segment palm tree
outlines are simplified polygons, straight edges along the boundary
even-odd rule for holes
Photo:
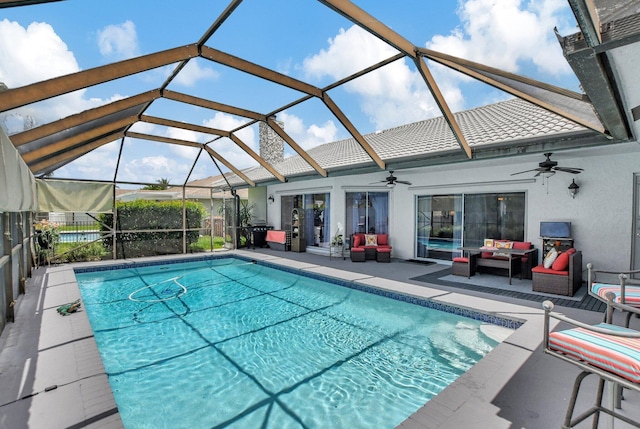
[[[162,178],[156,181],[157,184],[147,185],[141,189],[146,190],[166,190],[169,186],[169,180],[166,178]]]

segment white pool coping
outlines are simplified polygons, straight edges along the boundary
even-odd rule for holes
[[[38,335],[36,356],[29,357],[20,374],[3,374],[3,388],[0,394],[0,405],[15,401],[0,408],[0,427],[25,428],[60,427],[82,427],[123,428],[86,314],[79,312],[67,317],[61,317],[55,310],[59,306],[77,299],[80,295],[73,268],[129,264],[175,259],[192,259],[203,255],[179,255],[173,256],[74,264],[48,268],[41,285],[30,285],[37,297],[31,296],[32,303],[20,303],[17,310],[18,320],[3,332],[0,349],[6,357],[6,348],[20,347],[19,341]],[[420,286],[289,259],[278,255],[264,254],[239,250],[226,253],[260,260],[284,267],[358,283],[367,286],[464,308],[483,313],[521,321],[522,326],[510,334],[484,358],[401,424],[399,428],[457,428],[464,427],[511,428],[511,422],[498,416],[499,409],[491,402],[510,379],[542,343],[543,311],[518,305]],[[5,379],[14,388],[4,389]],[[50,386],[59,386],[55,389],[45,392]],[[36,393],[28,399],[16,399]],[[0,362],[0,371],[4,364],[4,357]]]

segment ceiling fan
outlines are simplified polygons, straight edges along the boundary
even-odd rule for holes
[[[388,177],[385,180],[379,181],[385,183],[387,187],[394,187],[397,183],[402,184],[411,185],[411,182],[400,180],[399,180],[393,175],[393,171],[388,172],[390,173]],[[379,182],[374,182],[377,183]]]
[[[553,161],[549,158],[553,153],[544,153],[546,159],[538,164],[540,166],[537,168],[523,171],[511,174],[512,176],[524,173],[536,171],[537,172],[534,177],[541,175],[548,177],[558,172],[564,172],[574,174],[580,174],[583,170],[582,168],[568,167],[559,167],[557,161]]]

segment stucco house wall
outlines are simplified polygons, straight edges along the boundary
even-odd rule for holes
[[[640,173],[640,147],[637,142],[604,147],[558,152],[551,157],[563,166],[584,168],[584,172],[577,175],[559,172],[544,181],[539,177],[533,180],[534,172],[511,176],[512,173],[535,168],[544,158],[542,154],[537,154],[488,160],[476,160],[455,164],[398,171],[394,173],[399,179],[411,181],[412,185],[399,185],[390,189],[373,183],[384,179],[387,174],[383,172],[360,175],[332,177],[268,186],[266,194],[275,196],[275,203],[267,205],[267,222],[276,228],[280,228],[280,196],[307,193],[331,192],[331,235],[335,233],[338,221],[345,225],[345,192],[389,190],[389,230],[395,258],[410,259],[414,257],[415,217],[415,198],[419,195],[502,192],[526,192],[525,239],[540,247],[539,221],[571,221],[575,247],[583,252],[584,271],[588,262],[593,262],[598,268],[616,270],[631,268],[633,224],[634,174]],[[574,200],[568,192],[568,187],[574,177],[581,188]]]

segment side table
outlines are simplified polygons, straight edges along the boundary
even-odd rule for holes
[[[342,259],[344,260],[345,259],[344,250],[344,245],[338,245],[334,246],[330,245],[330,250],[329,255],[330,259],[335,256],[344,258]]]

